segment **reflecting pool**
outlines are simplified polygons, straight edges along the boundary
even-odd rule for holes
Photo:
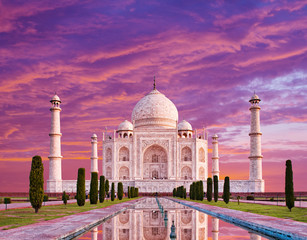
[[[163,240],[170,239],[171,229],[172,223],[174,223],[176,239],[185,240],[195,240],[240,239],[251,239],[255,240],[268,239],[259,235],[218,219],[214,217],[163,198],[146,198],[133,207],[122,212],[116,216],[108,220],[76,239],[109,240],[115,239],[119,240]]]

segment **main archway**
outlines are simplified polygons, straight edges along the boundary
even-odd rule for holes
[[[143,179],[167,179],[168,175],[167,172],[168,168],[167,163],[167,154],[166,150],[162,147],[158,145],[155,144],[147,148],[144,153],[143,158]]]

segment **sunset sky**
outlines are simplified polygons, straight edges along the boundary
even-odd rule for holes
[[[254,1],[177,1],[143,1],[69,0],[53,1],[29,0],[25,1],[3,0],[0,4],[0,158],[0,191],[28,191],[31,160],[34,155],[41,155],[44,161],[45,180],[48,176],[49,135],[51,118],[50,101],[55,91],[62,100],[61,124],[63,165],[63,179],[76,179],[78,167],[86,167],[87,180],[90,178],[90,138],[93,133],[98,134],[99,148],[99,169],[101,173],[102,134],[106,126],[110,134],[125,119],[130,120],[133,108],[137,102],[152,89],[153,76],[156,76],[157,89],[171,99],[177,107],[180,121],[184,119],[190,122],[195,130],[207,127],[210,139],[215,132],[220,136],[219,141],[221,179],[228,175],[232,179],[249,179],[249,100],[255,90],[260,98],[263,163],[263,174],[266,191],[284,191],[285,160],[292,159],[295,191],[306,191],[307,149],[307,1]],[[211,176],[211,159],[208,170]]]

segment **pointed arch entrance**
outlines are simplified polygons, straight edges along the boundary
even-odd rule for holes
[[[166,150],[162,147],[156,144],[149,147],[144,151],[143,158],[143,179],[167,179],[168,175],[167,174],[168,167],[167,162],[167,154]]]

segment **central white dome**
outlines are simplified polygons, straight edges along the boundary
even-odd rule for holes
[[[176,107],[171,100],[167,98],[164,94],[160,93],[158,90],[154,89],[140,100],[135,106],[132,113],[132,122],[134,122],[135,128],[140,127],[155,127],[172,128],[176,128],[176,123],[178,120],[178,112]]]

